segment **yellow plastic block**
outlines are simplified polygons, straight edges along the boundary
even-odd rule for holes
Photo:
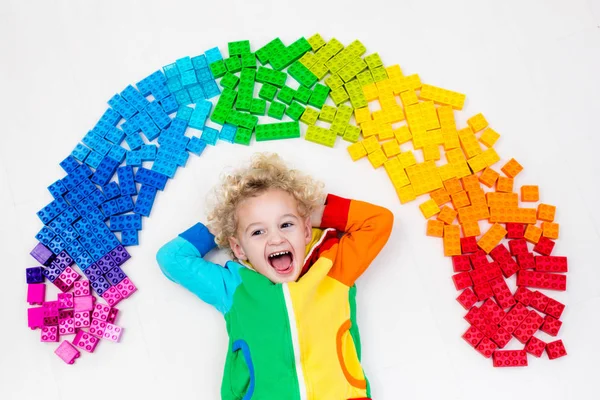
[[[444,206],[441,210],[437,217],[438,220],[442,221],[447,224],[452,224],[457,215],[457,212],[453,209],[447,206]]]
[[[430,101],[425,101],[418,104],[420,105],[421,113],[425,121],[425,129],[430,130],[440,128],[440,124],[439,121],[434,102]]]
[[[506,235],[507,233],[506,229],[500,225],[496,223],[479,239],[477,243],[479,247],[489,254],[493,248],[497,246]]]
[[[558,239],[559,237],[559,225],[558,223],[548,222],[543,222],[541,223],[542,231],[542,235],[548,238],[553,239]]]
[[[394,135],[399,144],[402,144],[412,140],[412,135],[408,127],[409,126],[404,125],[394,130]]]
[[[401,203],[402,204],[412,201],[416,199],[416,195],[412,186],[410,184],[400,188],[396,188],[396,191],[398,196]]]
[[[381,167],[388,159],[383,151],[384,150],[379,149],[369,154],[368,153],[368,158],[371,164],[375,169]]]
[[[471,158],[467,161],[473,173],[476,173],[483,170],[488,166],[485,157],[483,153],[480,154],[475,156]]]
[[[368,154],[370,154],[382,148],[375,136],[371,136],[366,138],[362,141],[361,142],[363,145]]]
[[[482,154],[488,167],[489,167],[500,161],[500,157],[497,153],[494,148],[489,148],[482,153]]]
[[[393,123],[402,122],[405,118],[403,109],[398,105],[394,105],[396,106],[391,106],[386,108],[384,112],[385,112],[386,118],[386,122]]]
[[[523,169],[523,167],[513,158],[507,162],[501,169],[502,172],[509,177],[512,178],[516,177]]]
[[[471,174],[471,171],[466,161],[460,161],[462,162],[458,162],[452,163],[456,173],[457,178],[461,178],[467,176]]]
[[[405,79],[409,88],[414,89],[412,90],[417,90],[421,89],[422,85],[422,83],[418,74],[411,74],[413,75],[406,76]]]
[[[441,128],[447,130],[447,131],[456,133],[457,132],[456,128],[456,124],[453,110],[451,106],[442,106],[437,108],[437,113]]]
[[[381,105],[381,106],[384,110],[387,109],[392,108],[400,106],[399,105],[393,93],[385,93],[381,91],[380,90],[379,97],[379,101]]]
[[[461,223],[463,234],[464,237],[479,236],[481,233],[479,223],[476,219],[472,221],[468,221]]]
[[[404,169],[411,166],[416,165],[416,159],[414,155],[411,151],[405,151],[407,152],[402,152],[398,157]]]
[[[437,167],[433,161],[426,161],[426,162],[408,167],[405,169],[410,180],[416,195],[424,194],[443,187],[443,184],[437,171]]]
[[[357,142],[360,136],[361,131],[360,127],[353,125],[348,125],[345,130],[343,135],[343,139],[350,142],[355,143]]]
[[[458,134],[461,146],[467,158],[469,159],[481,153],[482,153],[482,149],[473,132],[470,127],[459,130]]]
[[[532,224],[531,224],[527,226],[527,227],[524,234],[524,238],[528,241],[532,243],[538,243],[539,240],[542,234],[542,229]]]
[[[465,95],[460,93],[437,87],[431,85],[423,84],[419,96],[421,99],[434,101],[435,103],[452,106],[455,109],[461,110],[463,108],[466,97]]]
[[[382,148],[387,157],[392,157],[397,155],[400,154],[400,148],[398,142],[394,139],[383,143]]]
[[[438,167],[438,171],[441,179],[443,180],[441,181],[446,181],[457,176],[453,165],[449,163],[448,163]]]
[[[337,108],[329,105],[323,105],[319,115],[319,120],[320,120],[331,123],[334,119],[336,115],[337,111]]]
[[[343,44],[333,37],[332,39],[319,49],[316,53],[316,55],[321,63],[324,63],[334,56],[344,48]]]
[[[309,69],[314,65],[317,60],[315,54],[313,53],[307,52],[299,59],[300,63],[302,63],[305,67]]]
[[[443,237],[444,227],[444,223],[441,221],[433,219],[431,219],[427,221],[427,226],[426,235],[429,236],[434,237],[438,237],[442,238]]]
[[[451,194],[450,195],[452,203],[455,209],[459,209],[466,206],[470,205],[470,201],[466,192],[466,191],[463,190],[458,192]]]
[[[457,225],[444,225],[444,235],[443,239],[444,249],[444,256],[453,256],[462,254],[461,253],[460,236],[460,227]]]
[[[364,137],[369,137],[375,135],[379,133],[379,125],[378,121],[373,120],[369,120],[364,122],[360,124],[362,131]]]
[[[483,114],[480,113],[475,115],[467,120],[467,123],[469,126],[473,131],[474,132],[478,132],[482,130],[488,126],[488,123]]]
[[[312,125],[315,124],[319,116],[319,111],[310,107],[307,107],[302,115],[300,119],[303,122],[308,125]]]
[[[353,161],[357,161],[357,160],[366,156],[367,152],[362,143],[363,142],[357,142],[353,144],[348,146],[347,149]]]
[[[526,202],[535,202],[539,201],[539,187],[536,185],[523,185],[521,188],[521,201]]]
[[[513,178],[501,177],[499,177],[496,183],[496,191],[501,192],[512,192],[513,190],[514,181]]]
[[[442,188],[435,190],[430,193],[430,197],[435,201],[438,206],[442,206],[444,204],[449,202],[450,201],[450,197],[445,188]]]
[[[371,120],[371,113],[368,107],[362,107],[364,108],[359,108],[354,110],[355,118],[356,123],[359,124],[363,123],[363,122]]]
[[[374,83],[367,85],[363,86],[363,92],[367,101],[372,101],[378,98],[379,96],[379,92],[377,87],[375,83]]]
[[[404,107],[408,107],[410,105],[417,104],[419,101],[415,91],[413,90],[410,90],[400,93],[400,99]]]
[[[538,205],[537,212],[537,219],[547,222],[553,222],[555,218],[556,208],[555,206],[550,205],[542,203]]]
[[[439,146],[435,144],[429,144],[431,145],[427,145],[422,148],[424,159],[426,161],[432,161],[439,160],[441,157],[440,153]]]
[[[401,188],[410,184],[410,182],[399,159],[396,157],[388,160],[384,163],[384,167],[393,185],[397,190]]]
[[[500,136],[496,131],[491,128],[488,127],[481,135],[479,139],[479,141],[483,143],[485,145],[490,148],[494,146],[495,142],[496,143]]]
[[[383,94],[388,94],[393,96],[393,88],[392,83],[389,79],[386,79],[376,82],[376,85],[378,89],[381,98],[382,93]]]
[[[379,126],[379,130],[378,134],[379,140],[385,140],[394,138],[394,135],[392,125],[389,123],[380,123]]]
[[[384,121],[385,119],[385,114],[383,110],[377,110],[372,113],[372,119],[377,121],[380,122]]]
[[[396,96],[403,92],[412,89],[411,86],[410,81],[404,77],[390,77],[390,80],[392,84],[393,92]]]
[[[439,213],[440,209],[436,203],[433,199],[429,199],[421,204],[419,206],[420,209],[425,218],[427,219],[434,215]]]
[[[386,67],[386,69],[389,79],[398,78],[403,78],[404,76],[399,65],[398,64]]]
[[[497,173],[494,169],[487,167],[479,177],[479,181],[489,188],[493,187],[499,177],[499,173]]]
[[[448,132],[443,129],[442,127],[442,131],[444,148],[446,151],[459,148],[460,147],[460,143],[459,138],[456,132]]]
[[[461,149],[456,148],[451,150],[446,151],[445,155],[447,160],[449,163],[453,163],[462,162],[466,160],[464,154]]]

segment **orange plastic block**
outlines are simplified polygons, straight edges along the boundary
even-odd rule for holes
[[[443,237],[444,227],[444,223],[441,221],[433,219],[431,219],[427,221],[427,230],[426,234],[427,236],[438,237]]]
[[[461,225],[463,233],[463,237],[479,236],[481,233],[478,221],[474,220],[475,221],[468,221],[461,223]]]
[[[446,151],[445,155],[448,162],[451,163],[461,162],[466,160],[465,156],[461,149],[457,148],[454,149]]]
[[[394,130],[393,131],[395,137],[399,144],[402,144],[412,140],[412,134],[409,129],[408,126],[405,125],[401,127]]]
[[[437,217],[438,220],[442,221],[447,224],[452,224],[457,215],[457,212],[453,209],[447,206],[444,206],[441,210]]]
[[[383,143],[382,148],[387,157],[392,157],[397,155],[400,154],[400,148],[398,142],[394,139]]]
[[[487,207],[487,202],[484,190],[480,188],[474,188],[470,190],[467,190],[467,194],[471,205],[481,205]]]
[[[479,177],[479,181],[489,188],[493,187],[499,177],[499,173],[497,173],[494,169],[487,167]]]
[[[444,236],[443,240],[444,248],[444,255],[448,256],[461,255],[460,234],[460,227],[457,225],[444,225]]]
[[[523,167],[513,158],[507,162],[501,169],[502,172],[509,177],[512,178],[516,177],[523,169]]]
[[[521,201],[526,202],[535,202],[539,201],[539,187],[536,185],[523,185],[521,188]]]
[[[481,131],[482,130],[488,126],[488,123],[483,114],[480,113],[475,115],[467,120],[467,123],[471,129],[475,132]]]
[[[352,144],[347,147],[347,149],[353,161],[357,161],[357,160],[366,156],[367,155],[367,151],[364,147],[362,142],[357,142],[353,144]]]
[[[511,207],[515,208],[518,207],[518,195],[512,192],[510,193],[488,192],[486,194],[487,204],[489,208],[496,207],[502,207],[507,208]]]
[[[416,165],[416,159],[414,155],[411,151],[407,151],[402,153],[398,156],[398,158],[404,168],[407,168],[411,166]]]
[[[400,188],[396,188],[396,191],[402,205],[403,204],[404,204],[411,201],[416,199],[416,195],[412,186],[410,184]]]
[[[537,219],[548,222],[553,222],[555,218],[556,207],[551,205],[541,203],[541,204],[538,205],[537,212]]]
[[[496,223],[479,239],[477,243],[479,247],[489,254],[502,240],[506,236],[507,232],[505,228],[500,225]]]
[[[532,208],[503,207],[502,207],[490,207],[490,222],[511,223],[521,223],[534,224],[537,222],[536,215],[536,209]]]
[[[399,159],[397,157],[390,159],[384,163],[384,167],[393,185],[397,189],[406,186],[410,184],[410,182]]]
[[[558,239],[559,235],[559,225],[558,223],[550,222],[543,222],[541,223],[542,231],[542,235],[545,237],[552,239]]]
[[[359,108],[354,110],[356,124],[359,125],[364,122],[369,121],[373,118],[371,118],[371,113],[369,109],[369,107],[362,107],[364,108]]]
[[[499,177],[496,183],[496,191],[500,192],[504,192],[508,193],[513,191],[514,180],[513,178],[503,177]]]
[[[430,193],[430,197],[440,206],[450,201],[450,197],[447,192],[445,188],[440,188]]]
[[[524,238],[528,241],[532,243],[538,243],[539,240],[542,234],[542,229],[532,224],[531,224],[527,226],[527,227],[524,234]]]
[[[454,193],[450,195],[453,206],[457,209],[470,205],[470,201],[466,192],[465,190]]]
[[[427,145],[422,148],[423,156],[425,161],[431,161],[440,160],[441,157],[439,147],[437,144],[430,144],[432,145]]]
[[[478,204],[464,207],[458,209],[458,219],[460,223],[464,223],[469,222],[483,220],[489,218],[489,210],[487,206]]]
[[[372,166],[376,169],[382,166],[388,159],[383,151],[384,150],[379,149],[367,155]]]
[[[495,143],[496,143],[500,136],[498,133],[491,128],[488,127],[481,135],[479,139],[482,143],[488,147],[493,147]]]
[[[480,187],[479,180],[478,182],[478,177],[475,175],[469,175],[462,178],[462,184],[465,190],[470,190],[479,189]]]
[[[426,201],[419,205],[419,207],[422,213],[426,219],[431,217],[436,214],[440,213],[440,209],[436,203],[433,199],[430,199]]]
[[[456,178],[454,178],[444,181],[444,186],[449,195],[460,191],[463,190],[463,187],[460,180]]]

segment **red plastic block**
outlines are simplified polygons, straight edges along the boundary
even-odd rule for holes
[[[509,240],[509,248],[512,256],[518,256],[520,255],[528,252],[528,248],[527,241],[524,239],[512,239],[514,240]]]
[[[454,272],[470,271],[471,267],[470,260],[468,255],[459,255],[457,256],[453,256],[452,259],[453,268]]]
[[[555,245],[554,241],[544,236],[542,236],[534,247],[534,251],[538,253],[543,255],[548,256],[551,254],[553,249]]]
[[[488,281],[486,278],[486,272],[485,268],[480,268],[475,270],[469,271],[469,274],[473,283],[474,286],[480,285],[484,283],[487,283]]]
[[[561,321],[549,315],[546,315],[543,321],[543,325],[542,325],[540,330],[552,336],[556,336],[558,333],[562,325]]]
[[[502,309],[505,309],[515,305],[516,301],[503,278],[499,277],[494,279],[495,280],[490,281],[490,285],[494,294],[495,299]]]
[[[461,248],[463,254],[470,253],[476,253],[478,250],[477,242],[477,238],[474,236],[469,236],[471,237],[466,237],[460,238]]]
[[[464,317],[469,323],[477,328],[487,337],[492,337],[496,332],[498,328],[497,325],[488,320],[479,308],[473,306],[469,311]]]
[[[481,311],[485,317],[495,324],[498,325],[502,319],[506,316],[506,312],[499,307],[497,303],[490,299],[489,299],[484,302],[480,308]]]
[[[530,306],[535,309],[541,312],[545,312],[546,308],[549,303],[550,298],[538,291],[534,291],[530,296]]]
[[[489,263],[487,256],[487,254],[482,250],[478,250],[477,252],[469,255],[473,268],[476,269],[482,268],[488,265]]]
[[[477,297],[470,288],[467,288],[458,296],[456,300],[467,310],[469,310],[476,302],[477,304],[478,299]]]
[[[491,357],[493,353],[498,347],[493,341],[486,337],[484,337],[478,345],[477,344],[476,350],[486,358],[490,358]]]
[[[539,315],[535,310],[531,310],[525,319],[513,333],[513,334],[521,343],[526,344],[533,335],[537,332],[544,322],[544,318]]]
[[[500,263],[500,267],[504,276],[504,277],[508,278],[515,274],[520,268],[520,267],[515,260],[511,257],[504,263]]]
[[[546,314],[558,319],[560,318],[565,308],[565,305],[551,298],[548,298],[549,300],[545,310],[544,311]]]
[[[511,335],[516,329],[524,320],[529,313],[526,307],[520,303],[517,303],[506,315],[501,321],[499,325],[503,328]]]
[[[551,342],[546,345],[546,351],[550,360],[552,360],[567,355],[567,353],[563,343],[562,340],[556,340],[558,341]]]
[[[500,327],[490,338],[499,348],[503,348],[509,343],[512,338],[512,337],[511,333],[507,332],[503,327]]]
[[[566,283],[567,277],[565,275],[543,272],[538,272],[526,270],[520,270],[517,275],[517,285],[521,286],[562,291],[566,291]]]
[[[507,234],[507,238],[510,239],[520,239],[524,237],[525,225],[526,224],[514,223],[507,223],[506,226]]]
[[[493,354],[493,363],[494,367],[522,367],[528,365],[527,357],[527,353],[523,350],[496,350]]]
[[[484,337],[483,333],[478,329],[474,326],[470,326],[466,332],[462,335],[462,338],[466,341],[473,347],[475,348],[480,342]]]
[[[567,257],[561,256],[535,256],[535,267],[536,271],[541,272],[553,272],[557,273],[564,272],[568,272],[568,266]]]
[[[532,336],[525,347],[525,351],[530,354],[531,354],[536,357],[540,358],[547,344],[543,341],[534,336]]]
[[[535,267],[535,258],[533,254],[534,253],[526,252],[528,253],[524,253],[517,256],[517,261],[519,266],[521,270],[532,269],[536,268]]]
[[[472,281],[469,272],[461,272],[452,276],[453,281],[456,288],[456,290],[461,290],[472,286]]]
[[[493,296],[493,292],[491,288],[491,287],[487,281],[485,281],[473,287],[473,288],[478,300],[479,301],[483,301]]]
[[[534,293],[528,289],[524,287],[518,287],[514,294],[515,299],[519,302],[526,306],[530,305],[530,301],[531,297]]]
[[[497,263],[501,264],[509,259],[511,259],[511,255],[509,251],[504,244],[500,244],[494,248],[490,253],[490,255],[494,261],[499,262]]]

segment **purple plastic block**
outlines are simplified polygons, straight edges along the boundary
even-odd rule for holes
[[[66,268],[71,266],[74,262],[72,257],[70,257],[66,250],[64,250],[58,254],[51,264],[53,266],[57,267],[61,272],[61,273],[65,271]]]
[[[112,307],[106,321],[108,323],[114,324],[114,323],[119,312],[119,309]]]
[[[123,299],[119,291],[113,286],[109,287],[101,296],[107,303],[108,305],[112,307],[119,303],[122,299]]]
[[[58,342],[58,327],[56,326],[43,326],[41,332],[41,341],[44,342]]]
[[[121,327],[108,323],[106,326],[103,338],[114,342],[119,342],[120,338],[122,334],[123,330]]]
[[[131,258],[131,257],[122,245],[118,246],[113,250],[109,253],[111,258],[115,261],[115,263],[119,266],[123,265],[127,260]]]
[[[43,268],[41,267],[32,267],[26,269],[26,280],[27,284],[43,283],[44,281]]]
[[[47,279],[52,282],[55,282],[58,277],[61,273],[57,266],[51,265],[46,268],[44,268],[42,272],[46,279]]]
[[[105,275],[106,278],[112,286],[116,286],[117,285],[126,278],[127,278],[127,275],[123,272],[121,268],[117,267],[115,267],[107,272]]]
[[[87,278],[89,279],[90,283],[92,283],[98,279],[98,278],[103,277],[103,275],[101,267],[99,267],[97,263],[93,263],[95,264],[91,264],[88,268],[83,271]]]
[[[74,312],[74,316],[75,328],[79,328],[88,327],[90,326],[90,312],[88,311],[83,311],[81,312]]]
[[[42,305],[45,301],[45,293],[46,285],[42,283],[36,284],[28,284],[27,301],[30,305]]]
[[[74,307],[74,298],[73,293],[59,293],[57,297],[58,297],[59,309],[72,308]]]
[[[46,266],[50,264],[56,256],[48,248],[41,243],[38,243],[30,253],[31,256],[35,259],[41,264]]]
[[[44,326],[44,307],[37,307],[35,308],[28,308],[28,326],[31,330],[32,329],[40,328]]]
[[[90,353],[93,353],[99,341],[100,340],[89,333],[81,330],[79,330],[76,335],[73,341],[74,345]]]
[[[111,287],[109,282],[103,277],[105,276],[101,276],[95,281],[91,281],[91,285],[95,292],[100,296],[101,296]]]
[[[74,308],[75,312],[90,311],[94,310],[94,297],[90,295],[88,296],[82,296],[74,297]]]
[[[62,359],[65,363],[70,364],[74,364],[75,360],[80,356],[80,352],[68,341],[64,340],[55,351],[55,354]]]
[[[127,298],[137,290],[136,286],[131,281],[129,278],[125,278],[119,283],[115,286],[123,298]]]
[[[102,275],[106,273],[117,266],[116,262],[114,261],[110,255],[110,253],[108,253],[99,260],[96,263],[102,272]]]

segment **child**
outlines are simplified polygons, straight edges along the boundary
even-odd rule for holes
[[[361,352],[359,329],[356,324],[355,281],[366,269],[388,240],[393,225],[393,216],[389,210],[364,202],[328,195],[325,202],[321,193],[321,185],[295,170],[288,169],[277,155],[257,154],[249,167],[226,177],[216,192],[217,204],[208,216],[210,230],[198,223],[162,247],[157,254],[157,260],[164,274],[219,310],[224,315],[229,336],[229,344],[221,390],[222,399],[294,400],[299,399],[322,400],[366,399],[370,397],[369,384],[360,364]],[[217,245],[231,252],[235,259],[222,266],[207,261],[202,258]]]

